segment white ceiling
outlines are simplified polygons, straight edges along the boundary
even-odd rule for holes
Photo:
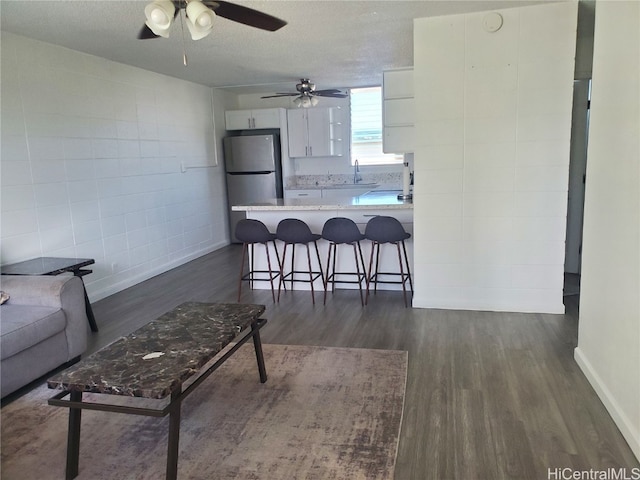
[[[191,40],[185,27],[186,38],[184,44],[189,63],[188,68],[182,65],[183,40],[179,21],[173,25],[169,39],[138,40],[137,35],[144,23],[144,10],[147,0],[48,0],[0,0],[1,30],[10,32],[160,73],[214,87],[232,87],[238,93],[256,93],[282,91],[295,91],[295,83],[302,77],[309,78],[316,83],[318,89],[355,87],[381,84],[381,72],[386,69],[411,66],[413,62],[413,19],[417,18],[505,8],[546,2],[549,0],[427,0],[415,1],[393,0],[344,1],[336,0],[255,0],[234,2],[286,20],[288,24],[277,32],[269,32],[249,27],[218,17],[212,34],[199,41]]]

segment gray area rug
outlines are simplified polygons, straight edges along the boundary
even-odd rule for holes
[[[260,384],[252,345],[245,345],[183,402],[179,466],[179,479],[258,479],[262,480],[327,479],[392,479],[402,416],[407,368],[407,352],[364,349],[263,345],[269,381]],[[79,479],[160,479],[165,475],[168,418],[154,418],[83,410]],[[68,409],[46,405],[46,400],[55,392],[42,386],[3,408],[1,414],[2,479],[64,479],[68,414]]]

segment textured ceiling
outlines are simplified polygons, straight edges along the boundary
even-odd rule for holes
[[[114,1],[110,0],[70,1],[0,0],[1,30],[48,42],[156,72],[215,87],[232,87],[237,92],[257,92],[292,91],[299,78],[306,77],[315,82],[318,89],[366,86],[381,83],[381,72],[385,69],[411,66],[413,62],[413,19],[542,3],[547,0],[441,0],[405,1],[401,0],[347,1],[292,0],[242,1],[234,2],[285,19],[289,24],[275,33],[249,27],[218,17],[212,34],[199,41],[191,40],[185,27],[186,38],[183,43],[180,22],[174,23],[169,39],[137,40],[137,35],[144,22],[145,0]],[[190,64],[185,68],[182,63],[183,47]]]

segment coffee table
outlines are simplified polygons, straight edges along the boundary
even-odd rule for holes
[[[49,388],[63,390],[48,401],[50,405],[70,408],[66,468],[66,479],[70,480],[78,476],[81,417],[82,409],[160,417],[170,414],[166,475],[166,479],[175,480],[177,475],[181,404],[186,397],[249,339],[253,339],[260,380],[263,384],[267,379],[259,331],[268,320],[258,318],[265,310],[265,305],[243,304],[219,304],[186,302],[143,327],[113,343],[69,368],[48,379]],[[157,407],[124,406],[121,402],[93,401],[83,401],[84,392],[152,399],[157,400]]]
[[[12,264],[4,265],[0,267],[1,273],[7,275],[58,275],[65,272],[70,272],[79,277],[92,273],[92,270],[85,269],[84,267],[95,263],[95,259],[79,258],[45,257],[39,257]],[[93,332],[97,332],[98,329],[89,299],[83,281],[83,288],[85,300],[85,308],[90,327]]]

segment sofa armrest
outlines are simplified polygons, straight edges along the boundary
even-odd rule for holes
[[[68,361],[86,351],[88,326],[88,321],[86,313],[84,293],[84,286],[81,279],[72,275],[63,275],[53,276],[30,276],[4,275],[0,276],[0,288],[10,295],[9,303],[16,305],[27,305],[57,307],[64,311],[67,323],[65,329],[68,346]]]
[[[10,303],[16,305],[29,305],[38,306],[61,307],[61,291],[66,282],[73,277],[68,275],[50,276],[5,275],[0,275],[0,289],[10,295]]]

